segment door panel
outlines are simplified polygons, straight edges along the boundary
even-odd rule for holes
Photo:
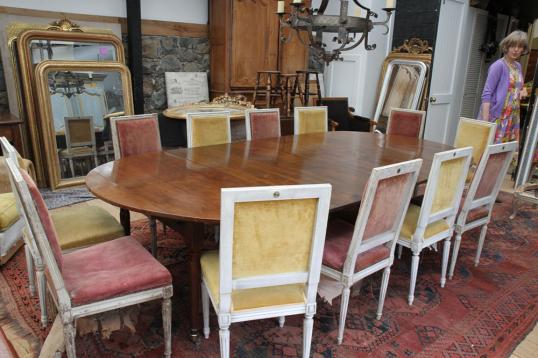
[[[442,143],[452,143],[459,118],[463,90],[464,68],[467,58],[461,55],[463,39],[463,30],[469,6],[469,0],[443,0],[441,5],[438,29],[433,63],[430,93],[430,102],[428,107],[424,138],[430,140]]]

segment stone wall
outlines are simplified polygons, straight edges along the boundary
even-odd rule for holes
[[[144,109],[146,113],[160,112],[167,107],[167,103],[165,81],[165,72],[205,72],[209,70],[209,42],[207,38],[187,38],[175,36],[142,36],[143,75]]]

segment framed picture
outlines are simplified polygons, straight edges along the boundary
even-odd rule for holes
[[[207,73],[203,72],[165,72],[165,80],[167,96],[167,102],[168,108],[191,103],[196,103],[209,100],[208,86]]]

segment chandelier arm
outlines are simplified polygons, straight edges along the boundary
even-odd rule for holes
[[[351,46],[346,48],[342,48],[341,51],[347,51],[355,48],[361,44],[365,37],[365,33],[362,33],[362,35],[360,39]]]
[[[329,0],[322,0],[322,2],[317,12],[319,14],[324,14],[325,11],[328,5]]]

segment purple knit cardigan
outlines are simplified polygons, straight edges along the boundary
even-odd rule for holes
[[[508,66],[502,58],[496,61],[489,67],[487,79],[482,94],[482,103],[490,103],[490,113],[489,120],[492,121],[500,117],[508,90],[510,78],[509,70]],[[522,78],[522,71],[520,62],[515,62],[515,63]],[[522,83],[518,82],[516,84],[518,91],[522,89]],[[479,119],[481,119],[481,112],[479,115]]]

